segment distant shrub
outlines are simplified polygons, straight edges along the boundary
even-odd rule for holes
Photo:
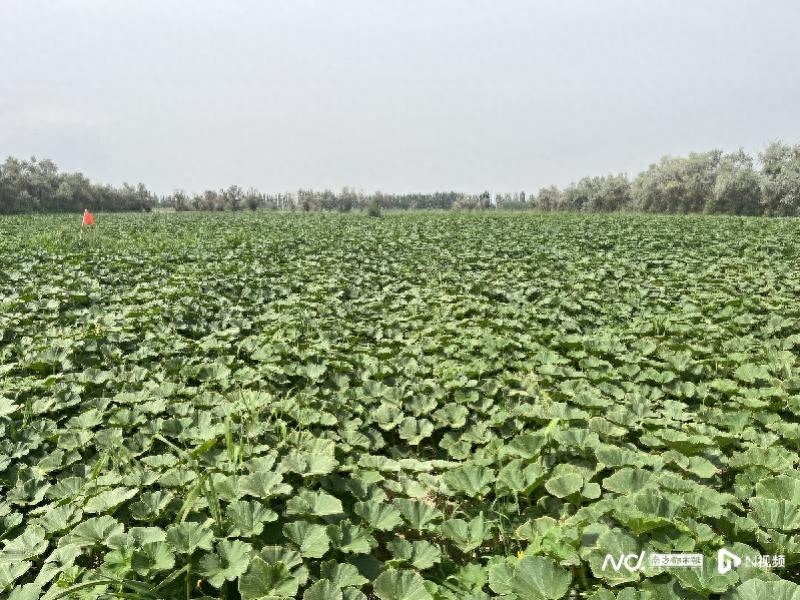
[[[380,206],[376,199],[372,199],[367,206],[366,210],[366,214],[371,217],[382,217],[382,211]]]

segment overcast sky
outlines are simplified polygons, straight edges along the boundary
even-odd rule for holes
[[[368,191],[532,191],[549,184],[565,185],[583,176],[620,172],[634,174],[663,155],[711,149],[758,151],[774,139],[800,144],[800,3],[793,1],[696,1],[346,0],[220,1],[203,0],[119,1],[105,0],[13,1],[0,2],[0,155],[50,157],[64,170],[81,170],[95,180],[116,184],[142,181],[157,193],[225,187],[233,183],[273,191],[351,186]]]

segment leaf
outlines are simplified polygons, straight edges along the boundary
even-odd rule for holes
[[[367,596],[366,596],[360,591],[351,587],[342,589],[343,595],[343,600],[368,600]]]
[[[298,580],[290,574],[288,568],[282,563],[268,563],[258,556],[252,559],[246,572],[239,578],[238,589],[242,600],[272,600],[280,598],[290,598],[296,595],[299,585]]]
[[[405,498],[397,498],[393,503],[399,510],[401,514],[412,528],[418,531],[426,529],[429,524],[442,518],[442,512],[437,508],[421,500],[413,500]]]
[[[277,496],[290,494],[292,490],[291,486],[282,482],[282,477],[279,473],[271,472],[256,472],[241,478],[239,482],[239,488],[242,493],[265,499]]]
[[[264,504],[258,501],[249,501],[241,500],[232,502],[226,507],[225,514],[225,521],[228,527],[228,535],[233,536],[248,537],[257,536],[261,534],[264,528],[264,523],[276,521],[278,517],[277,513],[265,507]]]
[[[323,491],[302,490],[298,495],[289,499],[286,504],[286,514],[291,516],[295,514],[313,516],[327,516],[340,514],[344,513],[341,501],[337,498]]]
[[[27,528],[18,536],[4,542],[4,547],[0,555],[0,561],[14,562],[23,561],[34,558],[44,553],[47,549],[49,545],[45,538],[45,530],[36,524]]]
[[[20,406],[4,396],[0,396],[0,417],[5,417],[12,414],[18,410]]]
[[[621,494],[626,494],[639,491],[646,487],[653,477],[652,473],[643,469],[626,467],[618,470],[612,475],[606,478],[602,482],[602,487],[607,490]]]
[[[308,378],[314,381],[319,380],[326,371],[327,367],[323,364],[309,364],[305,366],[305,372]]]
[[[328,526],[326,530],[335,548],[345,553],[362,554],[367,554],[371,552],[372,548],[376,543],[375,539],[363,528],[346,521],[337,524]]]
[[[736,378],[747,383],[754,383],[759,380],[769,381],[771,377],[768,370],[765,366],[761,366],[747,363],[739,366],[735,371],[734,374]]]
[[[108,539],[114,535],[121,534],[124,530],[124,526],[109,515],[103,515],[103,516],[91,518],[77,525],[69,534],[69,542],[81,546],[89,546],[98,544],[106,544]]]
[[[147,543],[165,541],[166,539],[166,532],[160,528],[156,527],[132,527],[129,531],[129,536],[134,544],[139,545]],[[112,546],[111,542],[111,538],[109,538],[109,546]]]
[[[641,574],[637,571],[631,572],[624,568],[617,571],[610,569],[604,569],[604,561],[607,554],[616,557],[621,555],[638,554],[642,551],[637,539],[622,529],[612,529],[605,525],[597,523],[584,528],[580,552],[581,558],[588,563],[595,578],[615,584],[638,581]]]
[[[482,565],[471,562],[459,567],[450,579],[456,581],[465,589],[474,591],[482,589],[487,584],[487,574],[486,570]]]
[[[330,539],[324,526],[310,523],[306,521],[295,521],[290,523],[286,523],[282,528],[283,534],[297,546],[302,556],[313,558],[320,558],[328,551],[330,543]]]
[[[757,496],[750,499],[750,505],[752,509],[751,515],[753,519],[763,527],[769,529],[775,529],[785,531],[791,531],[800,530],[800,505],[798,505],[786,500],[778,500],[770,498],[762,498]]]
[[[247,570],[252,552],[252,545],[237,540],[222,540],[217,543],[215,553],[206,555],[201,558],[199,564],[199,573],[206,578],[213,587],[220,588],[225,581],[233,581]]]
[[[167,530],[166,537],[167,541],[172,545],[176,552],[183,554],[191,554],[197,549],[211,550],[214,536],[212,531],[208,528],[200,523],[188,522],[184,522],[172,526]]]
[[[409,444],[413,446],[417,445],[423,440],[430,437],[435,429],[428,419],[417,419],[413,417],[406,417],[400,424],[398,431],[399,437],[404,440]]]
[[[0,590],[4,589],[12,584],[29,570],[33,563],[29,561],[11,562],[6,562],[0,561]]]
[[[567,594],[572,581],[572,575],[564,569],[557,566],[555,562],[548,558],[536,556],[524,556],[515,568],[511,583],[512,590],[519,600],[559,600]]]
[[[40,600],[42,591],[40,586],[33,583],[29,583],[20,587],[20,586],[14,588],[8,598],[8,600]]]
[[[482,513],[468,522],[461,519],[451,519],[444,521],[440,527],[441,534],[454,542],[457,547],[463,552],[470,552],[480,546],[487,537],[491,529],[490,525],[486,524],[483,514]]]
[[[373,584],[373,590],[375,595],[381,600],[433,600],[433,596],[427,590],[421,577],[413,571],[389,569],[377,577]]]
[[[723,575],[718,572],[716,561],[705,559],[701,568],[695,568],[687,569],[683,568],[671,570],[671,574],[678,582],[683,589],[694,591],[704,595],[709,593],[720,594],[726,591],[738,582],[739,578],[737,571],[732,570]]]
[[[489,587],[492,591],[501,596],[505,596],[512,593],[512,580],[516,563],[515,559],[508,557],[494,557],[489,560],[488,569],[488,581]]]
[[[722,600],[800,600],[800,585],[786,581],[763,581],[759,579],[750,579],[724,595]]]
[[[148,576],[156,572],[165,571],[171,569],[175,563],[175,557],[173,552],[169,545],[164,542],[153,542],[145,544],[139,549],[134,552],[131,561],[132,568],[141,576]]]
[[[779,475],[779,476],[762,479],[757,482],[756,487],[756,495],[759,497],[781,500],[786,500],[796,504],[800,504],[800,479],[791,476]]]
[[[410,542],[404,539],[397,538],[387,543],[387,547],[392,554],[396,559],[407,563],[419,570],[424,570],[429,568],[441,561],[441,550],[429,542],[425,541],[416,541]]]
[[[499,471],[497,481],[496,492],[499,494],[506,490],[512,493],[527,493],[537,486],[547,473],[547,469],[543,465],[536,463],[525,465],[523,460],[519,459],[514,459],[507,464]]]
[[[132,564],[132,560],[134,552],[134,548],[123,548],[113,550],[107,553],[104,558],[103,565],[103,571],[117,578],[125,578],[133,569]]]
[[[153,492],[145,492],[140,495],[138,500],[130,505],[131,516],[135,519],[144,521],[151,520],[155,520],[174,498],[173,494],[167,491],[162,490],[158,490]]]
[[[448,487],[456,492],[462,493],[469,497],[475,497],[484,496],[490,492],[490,485],[495,479],[494,473],[491,469],[469,465],[446,472],[443,477],[444,482]]]
[[[61,506],[56,506],[47,511],[37,522],[41,525],[48,534],[60,532],[79,523],[83,516],[82,510],[70,505],[63,505]]]
[[[343,600],[343,595],[341,589],[326,579],[321,579],[308,588],[303,595],[303,600]]]
[[[507,451],[524,459],[531,459],[538,456],[547,442],[547,435],[540,433],[524,433],[516,436],[508,443]]]
[[[339,588],[352,587],[359,587],[369,582],[369,580],[359,573],[358,569],[353,565],[346,563],[341,563],[331,560],[322,563],[320,567],[320,577],[330,581]]]
[[[364,502],[357,502],[354,506],[354,513],[368,522],[370,526],[376,529],[384,531],[388,531],[393,529],[402,523],[401,513],[392,505],[375,499]]]
[[[258,554],[265,562],[272,563],[283,562],[290,570],[303,564],[303,559],[299,552],[284,546],[264,546]]]
[[[556,476],[549,479],[545,484],[545,489],[554,496],[560,498],[564,498],[580,492],[584,486],[584,479],[580,474],[572,472],[568,472]]]

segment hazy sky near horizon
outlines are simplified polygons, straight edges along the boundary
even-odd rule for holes
[[[142,182],[158,193],[226,187],[232,183],[271,192],[350,185],[366,191],[532,191],[549,184],[565,185],[586,175],[626,172],[632,175],[664,155],[718,148],[756,153],[775,138],[800,144],[800,3],[789,0],[584,0],[377,0],[212,1],[31,0],[0,3],[0,155],[51,157],[63,170],[80,170],[98,182]]]

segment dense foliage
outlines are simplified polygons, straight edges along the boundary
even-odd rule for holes
[[[109,211],[150,209],[155,206],[173,208],[178,211],[233,211],[265,209],[314,212],[380,209],[403,210],[415,209],[464,210],[488,209],[589,212],[704,213],[719,214],[789,216],[800,214],[800,145],[791,146],[775,141],[759,155],[760,171],[753,158],[742,151],[726,154],[718,150],[681,157],[664,157],[631,180],[623,174],[598,177],[585,177],[562,190],[555,186],[544,187],[536,194],[496,194],[493,200],[488,190],[477,194],[446,192],[401,194],[363,193],[347,186],[339,192],[300,189],[295,193],[267,194],[252,188],[245,190],[238,186],[192,194],[180,190],[158,199],[142,185],[114,188],[93,184],[79,173],[59,173],[52,161],[19,161],[10,158],[0,168],[0,213],[43,212],[76,212],[86,208]]]
[[[67,216],[0,219],[0,595],[16,600],[38,598],[150,598],[464,600],[502,597],[508,600],[668,600],[798,598],[800,572],[800,375],[796,354],[800,341],[800,242],[795,221],[733,218],[481,213],[390,214],[376,220],[364,216],[273,213],[227,215],[155,214],[100,216],[96,230],[79,232]],[[643,551],[705,553],[704,569],[603,570],[603,556]],[[744,565],[721,576],[715,569],[714,554],[722,545],[741,556],[786,554],[786,568],[771,570]]]
[[[19,160],[10,157],[0,165],[0,214],[71,212],[81,212],[86,208],[96,211],[134,211],[151,210],[157,198],[141,183],[135,186],[126,184],[119,188],[93,183],[81,173],[62,173],[51,160],[38,160],[34,158],[27,160]]]

